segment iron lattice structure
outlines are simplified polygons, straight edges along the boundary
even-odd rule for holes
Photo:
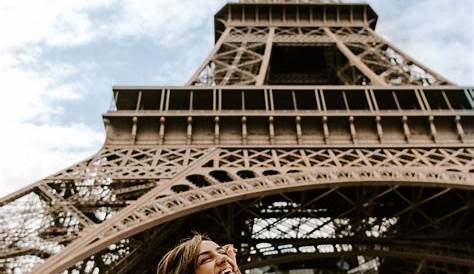
[[[206,232],[220,242],[233,242],[239,249],[241,268],[253,273],[325,273],[472,273],[474,266],[474,88],[456,86],[411,58],[374,32],[377,16],[367,4],[344,4],[334,1],[243,1],[225,5],[215,16],[215,48],[184,87],[114,87],[114,108],[103,115],[107,136],[104,146],[96,155],[0,200],[0,273],[154,273],[159,258],[170,247],[193,230]]]

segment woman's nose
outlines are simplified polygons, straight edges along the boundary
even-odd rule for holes
[[[217,261],[216,259],[216,264],[219,265],[224,264],[222,263],[226,262],[227,258],[227,256],[223,254],[218,254]]]

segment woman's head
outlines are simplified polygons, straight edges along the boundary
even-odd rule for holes
[[[198,234],[193,237],[181,243],[166,254],[158,265],[157,274],[236,274],[240,273],[236,264],[235,253],[232,245],[219,246],[207,237],[199,234]]]

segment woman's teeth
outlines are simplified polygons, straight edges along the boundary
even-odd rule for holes
[[[232,270],[229,268],[228,268],[224,270],[220,273],[223,274],[228,274],[232,273]]]

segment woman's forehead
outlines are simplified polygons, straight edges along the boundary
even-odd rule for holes
[[[200,250],[201,252],[206,251],[213,251],[220,247],[215,242],[207,240],[205,240],[201,242],[200,246]]]

